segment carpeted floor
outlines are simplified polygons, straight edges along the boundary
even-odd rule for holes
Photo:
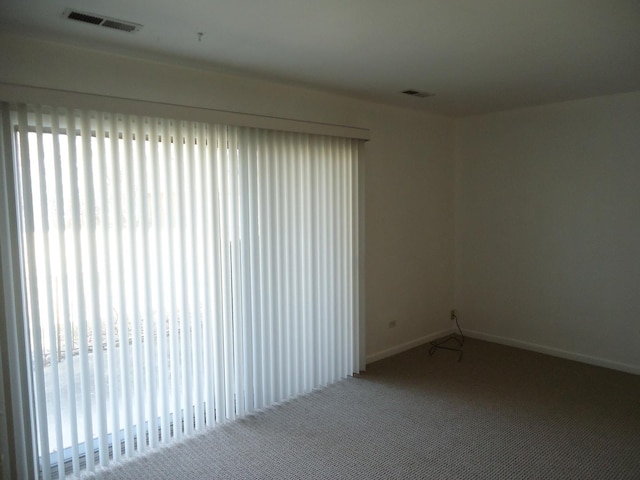
[[[369,365],[365,375],[343,381],[325,389],[249,417],[197,435],[189,440],[86,477],[98,479],[406,479],[590,479],[605,480],[640,479],[640,377],[476,340],[467,339],[463,361],[458,364],[455,352],[439,351],[429,358],[427,345]]]

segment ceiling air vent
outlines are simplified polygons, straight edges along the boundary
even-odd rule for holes
[[[74,20],[86,23],[128,32],[137,32],[143,25],[111,18],[70,9],[66,9],[63,13],[63,17]]]
[[[435,94],[413,90],[406,90],[401,93],[408,95],[423,98],[434,96]]]

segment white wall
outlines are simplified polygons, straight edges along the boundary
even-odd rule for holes
[[[419,342],[449,327],[447,317],[453,298],[453,190],[454,174],[453,145],[454,123],[449,119],[362,101],[323,92],[249,78],[140,60],[8,35],[0,33],[0,82],[5,82],[138,99],[369,128],[372,139],[365,145],[366,179],[366,269],[367,353],[370,358],[378,358]],[[398,324],[393,330],[387,329],[391,319]]]
[[[466,118],[459,121],[457,127],[456,216],[456,263],[455,296],[462,323],[473,335],[633,372],[640,373],[640,92]]]
[[[449,312],[453,304],[453,249],[454,245],[453,198],[454,163],[452,158],[453,130],[448,124],[434,118],[426,121],[401,110],[377,109],[370,112],[371,140],[367,145],[366,227],[367,309],[368,327],[371,331],[367,338],[368,351],[377,358],[406,349],[447,333],[450,327]],[[393,329],[388,329],[388,322],[394,320],[398,325]]]

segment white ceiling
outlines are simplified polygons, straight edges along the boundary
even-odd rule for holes
[[[640,90],[640,0],[397,0],[147,0],[0,0],[0,27],[18,33],[136,56],[232,72],[242,73],[335,91],[452,116],[466,115],[629,91]],[[131,34],[62,18],[63,9],[70,8],[142,24],[141,31]],[[435,93],[434,97],[422,99],[399,94],[407,88]],[[198,42],[198,31],[204,34]]]

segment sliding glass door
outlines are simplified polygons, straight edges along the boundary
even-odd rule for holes
[[[96,467],[268,406],[335,381],[358,370],[358,144],[353,140],[94,111],[4,104],[10,118],[13,158],[17,201],[23,289],[16,302],[22,302],[28,335],[32,413],[40,468],[44,479]]]

